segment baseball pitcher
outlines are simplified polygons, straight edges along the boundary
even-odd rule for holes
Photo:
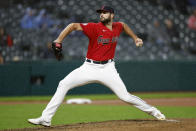
[[[120,99],[153,116],[159,120],[166,120],[165,116],[156,108],[148,104],[144,101],[138,97],[130,94],[127,90],[116,69],[114,59],[115,50],[119,36],[123,31],[131,37],[134,41],[137,47],[141,47],[143,45],[143,41],[137,37],[128,25],[123,22],[113,22],[114,17],[115,13],[113,8],[108,6],[104,6],[96,12],[100,14],[100,23],[72,23],[67,26],[60,34],[57,39],[53,42],[52,46],[55,53],[57,59],[60,60],[62,59],[62,42],[65,37],[73,31],[82,31],[89,38],[89,42],[88,49],[85,61],[81,66],[70,73],[62,80],[60,81],[56,92],[42,113],[41,117],[33,119],[28,119],[28,123],[29,122],[33,124],[46,126],[50,126],[52,118],[60,105],[63,101],[66,94],[72,88],[90,83],[99,83],[104,85],[111,89]]]

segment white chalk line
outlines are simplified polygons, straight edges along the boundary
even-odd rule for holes
[[[178,120],[170,119],[166,119],[165,121],[170,122],[181,122]]]

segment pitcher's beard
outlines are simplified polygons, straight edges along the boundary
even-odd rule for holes
[[[100,20],[104,25],[109,24],[107,23],[111,22],[111,18],[109,18],[107,19],[101,20],[100,18]]]

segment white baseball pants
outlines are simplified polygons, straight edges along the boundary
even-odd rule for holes
[[[74,70],[69,74],[62,80],[60,81],[57,89],[56,92],[42,113],[42,117],[48,121],[51,121],[56,111],[60,105],[63,101],[66,94],[69,90],[75,87],[76,87],[90,83],[99,83],[104,85],[111,89],[120,99],[126,102],[131,104],[137,108],[147,113],[151,114],[157,110],[153,107],[149,105],[138,97],[130,94],[127,90],[117,71],[116,72],[115,64],[114,62],[110,62],[106,64],[97,64],[86,62],[84,62],[84,64],[78,68]]]

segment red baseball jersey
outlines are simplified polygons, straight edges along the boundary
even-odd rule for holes
[[[104,25],[104,24],[100,22],[98,23],[82,23],[80,24],[83,29],[84,34],[89,38],[89,42],[87,54],[86,58],[91,59],[97,61],[103,61],[111,59],[113,59],[115,54],[115,50],[119,36],[120,36],[120,34],[123,30],[122,24],[119,22],[113,22],[112,26],[112,30],[111,30]]]

